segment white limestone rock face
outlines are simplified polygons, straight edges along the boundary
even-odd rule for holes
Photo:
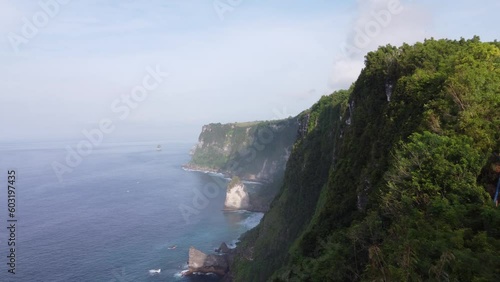
[[[244,184],[240,182],[237,183],[233,185],[229,185],[233,187],[228,187],[226,195],[225,204],[225,208],[228,209],[242,210],[251,208],[250,207],[250,203],[249,196],[248,192],[247,192]]]

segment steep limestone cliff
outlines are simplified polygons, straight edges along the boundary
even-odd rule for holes
[[[228,178],[237,177],[242,180],[259,182],[263,184],[253,189],[250,194],[243,183],[237,186],[227,190],[226,209],[241,209],[253,211],[266,211],[279,188],[292,147],[296,139],[299,123],[296,117],[282,120],[224,124],[211,124],[203,126],[198,143],[192,150],[192,160],[184,167],[189,169],[221,173]]]
[[[500,176],[496,169],[500,160],[500,43],[481,43],[477,37],[471,40],[427,40],[412,46],[405,44],[400,47],[384,46],[366,56],[365,67],[349,91],[341,91],[324,97],[310,109],[299,116],[299,134],[288,162],[281,189],[260,224],[242,236],[234,263],[229,268],[235,281],[500,281],[500,209],[494,206],[491,193]]]
[[[218,172],[230,177],[237,176],[244,180],[266,182],[272,182],[277,174],[283,173],[297,133],[298,122],[295,118],[283,119],[285,120],[223,124],[211,124],[203,126],[198,143],[192,150],[192,159],[186,167],[191,169]]]
[[[295,118],[295,139],[283,178],[275,180],[273,184],[279,186],[279,191],[259,225],[243,235],[230,261],[226,280],[244,281],[500,281],[500,210],[492,200],[500,174],[500,42],[482,43],[476,37],[471,40],[427,40],[412,46],[405,44],[401,47],[385,46],[367,54],[364,69],[350,89],[324,96],[310,108]],[[257,169],[251,171],[255,177],[271,160],[261,160]],[[230,153],[217,169],[221,171],[232,158]]]

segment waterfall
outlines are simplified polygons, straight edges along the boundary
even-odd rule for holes
[[[352,117],[354,110],[354,101],[351,101],[349,104],[349,117],[346,121],[347,126],[348,125],[351,125],[352,121]]]
[[[387,101],[390,102],[393,91],[393,87],[394,87],[392,83],[388,81],[389,82],[386,82],[385,86],[385,90],[387,98]]]

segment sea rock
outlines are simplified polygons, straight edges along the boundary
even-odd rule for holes
[[[232,181],[229,184],[227,190],[225,202],[225,209],[245,210],[250,208],[250,200],[248,192],[247,192],[244,184],[240,181],[238,177],[234,177]]]
[[[215,250],[217,251],[216,252],[224,254],[230,253],[231,251],[231,249],[229,248],[225,242],[222,242],[219,248]]]
[[[202,252],[191,246],[189,250],[188,271],[187,275],[195,273],[214,273],[221,276],[224,276],[228,270],[228,263],[226,257],[222,255],[208,255]]]

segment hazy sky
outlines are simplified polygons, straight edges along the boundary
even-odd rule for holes
[[[461,1],[401,0],[400,4],[387,0],[332,1],[194,0],[135,0],[0,0],[0,81],[1,91],[0,114],[0,140],[82,138],[82,131],[98,128],[99,120],[110,119],[116,129],[105,136],[105,141],[120,140],[169,140],[195,142],[202,125],[207,123],[275,119],[297,114],[312,105],[320,96],[348,86],[354,81],[363,65],[364,54],[380,45],[410,43],[431,37],[456,39],[478,35],[485,41],[498,39],[500,1]],[[140,100],[129,101],[133,91]],[[161,73],[157,82],[151,72]]]

